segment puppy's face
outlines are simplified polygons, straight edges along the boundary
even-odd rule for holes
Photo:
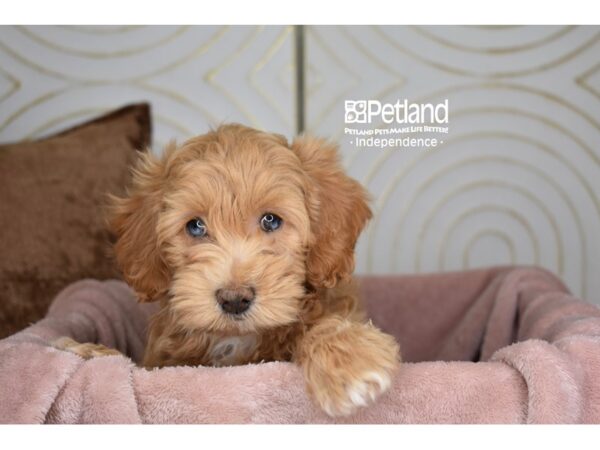
[[[179,148],[169,148],[160,161],[145,154],[134,174],[134,183],[128,198],[115,200],[113,223],[117,235],[116,254],[125,276],[144,301],[166,296],[170,310],[184,330],[200,330],[228,334],[244,334],[286,325],[298,320],[306,286],[333,286],[339,279],[349,275],[353,268],[353,247],[360,231],[370,215],[363,189],[343,173],[337,161],[334,148],[321,141],[306,139],[296,141],[290,148],[282,137],[231,124],[189,141]]]
[[[196,142],[187,143],[179,152],[185,163],[174,168],[164,192],[162,209],[157,220],[157,230],[166,261],[171,273],[169,291],[172,310],[186,328],[199,328],[215,331],[247,332],[293,322],[298,314],[299,300],[304,294],[305,268],[305,250],[309,245],[310,225],[305,203],[306,179],[294,154],[269,136],[240,141],[235,133],[231,139],[204,147]]]

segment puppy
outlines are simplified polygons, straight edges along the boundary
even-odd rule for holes
[[[160,309],[151,320],[143,365],[149,367],[184,365],[228,366],[269,361],[293,361],[302,368],[308,392],[329,416],[347,415],[370,403],[388,388],[399,363],[399,347],[394,339],[365,321],[351,277],[354,266],[354,249],[357,238],[371,216],[365,189],[345,174],[338,161],[336,147],[322,140],[308,137],[297,138],[290,146],[283,136],[266,133],[240,125],[227,125],[188,141],[178,148],[171,144],[160,159],[146,153],[140,157],[127,198],[114,198],[112,225],[117,237],[115,255],[126,279],[142,302],[160,302]],[[87,357],[115,351],[90,344],[66,342],[61,346]]]

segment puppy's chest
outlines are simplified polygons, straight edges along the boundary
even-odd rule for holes
[[[255,335],[245,335],[243,336],[219,337],[211,337],[204,358],[207,364],[213,366],[228,366],[245,364],[251,361],[257,350],[259,345],[259,338]]]

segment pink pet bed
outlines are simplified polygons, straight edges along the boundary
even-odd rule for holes
[[[121,282],[84,280],[68,287],[56,299],[45,319],[0,342],[0,423],[468,423],[575,423],[600,422],[600,310],[571,296],[560,281],[546,271],[529,268],[496,268],[464,272],[413,276],[371,277],[362,279],[362,292],[373,322],[400,341],[404,361],[390,391],[375,404],[346,419],[331,419],[314,406],[306,395],[300,370],[291,363],[269,363],[228,368],[182,367],[147,370],[135,366],[142,356],[145,326],[152,308],[136,304],[129,288]],[[69,336],[81,342],[99,342],[118,349],[132,358],[121,356],[101,357],[85,361],[73,354],[50,347],[49,342],[60,336]]]

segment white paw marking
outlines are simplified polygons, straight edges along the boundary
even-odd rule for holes
[[[365,375],[365,379],[376,382],[379,386],[380,392],[381,393],[389,389],[391,385],[391,377],[386,373],[369,372]]]
[[[333,400],[332,398],[323,401],[321,405],[325,413],[332,417],[349,415],[355,412],[357,408],[367,406],[373,403],[379,395],[386,391],[391,385],[391,378],[389,374],[385,372],[379,372],[371,371],[365,373],[351,384],[346,390],[346,398]]]
[[[366,406],[374,401],[378,396],[389,388],[391,384],[391,378],[387,373],[381,372],[366,372],[359,380],[354,382],[346,391],[351,402],[354,407],[359,407]]]
[[[354,406],[352,402],[349,401],[339,402],[336,404],[331,400],[324,403],[322,407],[326,414],[332,417],[342,416],[346,416],[350,414],[355,410],[356,406]]]
[[[357,406],[366,406],[367,402],[368,388],[367,383],[363,382],[358,382],[353,385],[351,389],[348,390],[348,394],[353,404]]]

